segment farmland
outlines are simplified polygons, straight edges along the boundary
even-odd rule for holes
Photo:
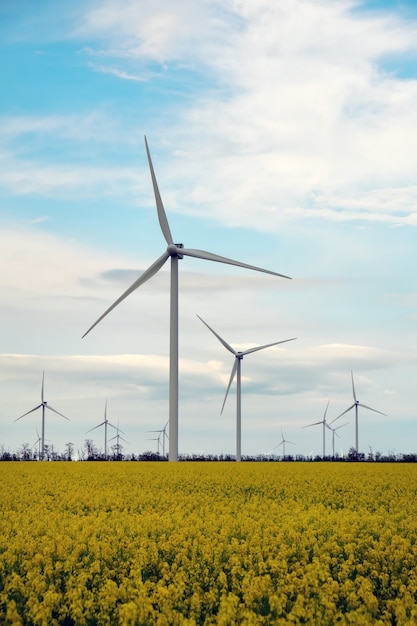
[[[4,463],[0,464],[0,624],[124,625],[273,624],[402,624],[417,624],[417,469],[416,465],[303,463]]]

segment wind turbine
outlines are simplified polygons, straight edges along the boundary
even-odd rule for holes
[[[295,338],[280,341],[264,345],[259,346],[242,351],[237,351],[233,348],[217,333],[199,316],[197,316],[200,320],[217,338],[224,347],[235,356],[234,363],[222,407],[221,414],[222,414],[231,385],[236,374],[237,382],[237,404],[236,419],[237,423],[236,456],[236,461],[241,461],[241,362],[244,356],[251,353],[286,342],[294,340]]]
[[[285,458],[285,443],[289,443],[293,445],[295,445],[294,443],[290,441],[285,439],[284,434],[282,428],[281,429],[282,439],[281,441],[271,452],[273,451],[282,445],[283,447],[283,451],[282,458]]]
[[[121,450],[123,446],[120,444],[120,440],[124,441],[125,443],[129,443],[128,441],[121,436],[119,430],[120,430],[118,425],[116,429],[117,433],[117,434],[108,441],[111,441],[115,439],[117,440],[115,445],[111,447],[116,449],[116,456],[119,458],[121,455]]]
[[[151,441],[157,441],[157,454],[159,457],[160,451],[159,452],[160,447],[160,435],[157,436],[159,437],[149,438],[146,440]]]
[[[325,437],[326,427],[328,427],[328,425],[326,421],[326,417],[329,404],[330,400],[329,400],[326,406],[325,412],[322,420],[308,425],[303,427],[303,428],[307,428],[312,426],[321,425],[323,426],[323,457],[323,461],[325,457]]]
[[[110,426],[119,431],[119,429],[108,421],[107,416],[107,400],[106,398],[105,404],[104,421],[98,425],[87,431],[86,432],[88,433],[95,429],[100,427],[104,425],[104,431],[105,435],[104,444],[104,453],[105,459],[106,461],[108,457],[107,450],[107,427]]]
[[[38,460],[40,460],[41,456],[41,438],[37,429],[36,430],[37,438],[36,442],[32,445],[32,449],[36,447],[34,446],[38,446]]]
[[[336,431],[343,427],[347,425],[349,423],[345,423],[335,428],[333,428],[330,424],[326,423],[327,428],[332,431],[332,456],[334,459],[335,455],[335,436],[339,437],[339,436]]]
[[[163,456],[165,459],[165,439],[169,439],[169,437],[167,433],[168,422],[167,421],[163,429],[146,431],[152,433],[159,433],[158,438],[159,441],[162,436],[162,439]],[[158,445],[158,453],[159,451],[159,443]]]
[[[370,407],[359,402],[356,395],[353,376],[353,371],[351,371],[352,387],[354,402],[351,406],[334,419],[332,423],[348,412],[355,407],[355,448],[357,453],[359,451],[358,438],[358,406],[360,406],[367,409],[380,414],[386,416],[386,414],[379,411]]]
[[[83,335],[84,337],[109,313],[129,295],[157,273],[169,258],[171,259],[170,300],[170,357],[169,380],[169,461],[178,461],[178,261],[188,256],[205,260],[223,263],[266,273],[285,278],[290,278],[282,274],[237,261],[208,252],[200,250],[184,248],[182,243],[174,243],[156,179],[146,137],[145,135],[145,146],[151,175],[160,227],[167,244],[167,249],[96,321]]]
[[[48,409],[59,415],[68,421],[71,420],[59,412],[50,405],[49,406],[47,402],[44,398],[44,380],[45,372],[43,372],[42,380],[41,393],[41,403],[29,411],[14,420],[15,422],[18,421],[27,415],[41,408],[42,408],[42,417],[41,440],[41,448],[40,459],[43,460],[45,452],[45,409]]]

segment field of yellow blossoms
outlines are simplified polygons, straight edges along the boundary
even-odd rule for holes
[[[417,624],[417,465],[354,463],[91,463],[5,463],[0,463],[0,624],[17,625],[207,625],[315,624],[320,625]]]

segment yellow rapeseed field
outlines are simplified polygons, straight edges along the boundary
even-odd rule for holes
[[[417,624],[417,466],[396,464],[314,463],[27,463],[0,463],[0,623],[14,625],[199,625],[315,624],[320,625]]]

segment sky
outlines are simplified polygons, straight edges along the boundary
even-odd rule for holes
[[[386,453],[417,453],[416,369],[417,357],[417,310],[416,253],[417,202],[417,10],[414,0],[176,0],[125,0],[88,0],[56,3],[3,0],[0,6],[0,337],[0,445],[11,451],[36,443],[41,422],[40,410],[13,421],[40,403],[42,375],[45,371],[45,400],[71,421],[47,411],[45,441],[61,453],[69,441],[79,451],[88,437],[103,451],[104,428],[86,432],[103,422],[106,400],[108,420],[124,432],[126,454],[157,450],[157,433],[168,420],[169,264],[115,309],[82,340],[85,330],[167,249],[157,217],[144,140],[145,134],[174,241],[290,276],[292,280],[188,257],[179,262],[179,454],[234,454],[236,450],[236,388],[232,386],[222,415],[221,409],[234,358],[198,319],[197,314],[237,350],[297,337],[294,341],[247,355],[242,362],[242,455],[281,453],[284,436],[287,454],[322,454],[322,426],[304,427],[322,420],[328,402],[328,423],[353,404],[351,371],[359,401],[383,413],[359,410],[359,450]],[[356,441],[353,410],[332,425],[339,426],[335,452],[346,454]],[[331,452],[330,430],[325,451]]]

